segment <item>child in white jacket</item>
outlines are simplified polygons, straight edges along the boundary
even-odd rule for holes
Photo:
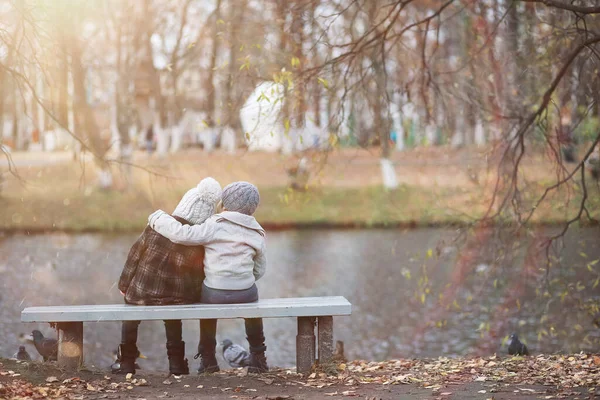
[[[159,210],[149,216],[149,224],[154,230],[175,243],[192,246],[201,245],[205,247],[204,270],[205,274],[201,298],[201,303],[218,304],[228,304],[258,302],[258,292],[255,282],[263,276],[266,270],[265,243],[265,231],[253,216],[260,200],[258,189],[248,182],[234,182],[223,189],[222,200],[223,212],[214,215],[200,225],[191,226],[182,224],[168,214]],[[217,320],[200,320],[200,340],[198,354],[201,358],[199,373],[207,373],[220,371],[215,356]],[[264,335],[262,319],[245,319],[246,332],[251,354],[249,372],[259,373],[268,371],[265,354]]]

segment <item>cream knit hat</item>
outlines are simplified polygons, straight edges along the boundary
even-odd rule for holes
[[[222,190],[220,184],[214,179],[210,177],[202,180],[197,187],[190,189],[183,197],[173,213],[173,215],[184,219],[192,224],[200,224],[213,215],[217,204],[221,200]]]

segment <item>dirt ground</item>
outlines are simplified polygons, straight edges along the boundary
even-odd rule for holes
[[[268,374],[258,375],[246,375],[244,370],[231,370],[208,376],[191,375],[182,377],[168,376],[142,371],[130,378],[108,374],[104,371],[82,370],[75,374],[65,373],[52,364],[30,363],[18,363],[13,360],[0,360],[0,398],[66,398],[75,400],[84,399],[193,399],[198,398],[220,400],[230,399],[255,400],[309,400],[337,398],[353,398],[373,400],[394,399],[491,399],[499,400],[534,399],[600,399],[600,389],[592,387],[581,387],[573,389],[538,385],[495,382],[461,382],[449,380],[445,384],[425,386],[416,384],[390,383],[367,383],[333,377],[312,379],[289,370],[276,370]]]

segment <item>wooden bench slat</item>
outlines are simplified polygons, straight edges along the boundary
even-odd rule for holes
[[[258,318],[334,316],[351,314],[351,304],[342,295],[333,297],[315,297],[293,298],[263,299],[256,303],[221,305],[198,304],[173,306],[141,306],[121,304],[30,307],[24,309],[21,314],[21,322],[91,322],[137,320],[192,319],[201,319]]]

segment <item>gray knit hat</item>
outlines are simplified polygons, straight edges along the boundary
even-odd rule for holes
[[[222,200],[223,207],[228,211],[233,211],[248,215],[253,215],[259,204],[260,200],[259,191],[253,184],[242,181],[235,182],[228,185],[223,189]]]
[[[173,215],[183,218],[192,224],[200,224],[214,214],[217,203],[220,201],[222,192],[220,184],[214,179],[209,177],[202,180],[197,187],[190,189],[183,197],[173,213]]]

